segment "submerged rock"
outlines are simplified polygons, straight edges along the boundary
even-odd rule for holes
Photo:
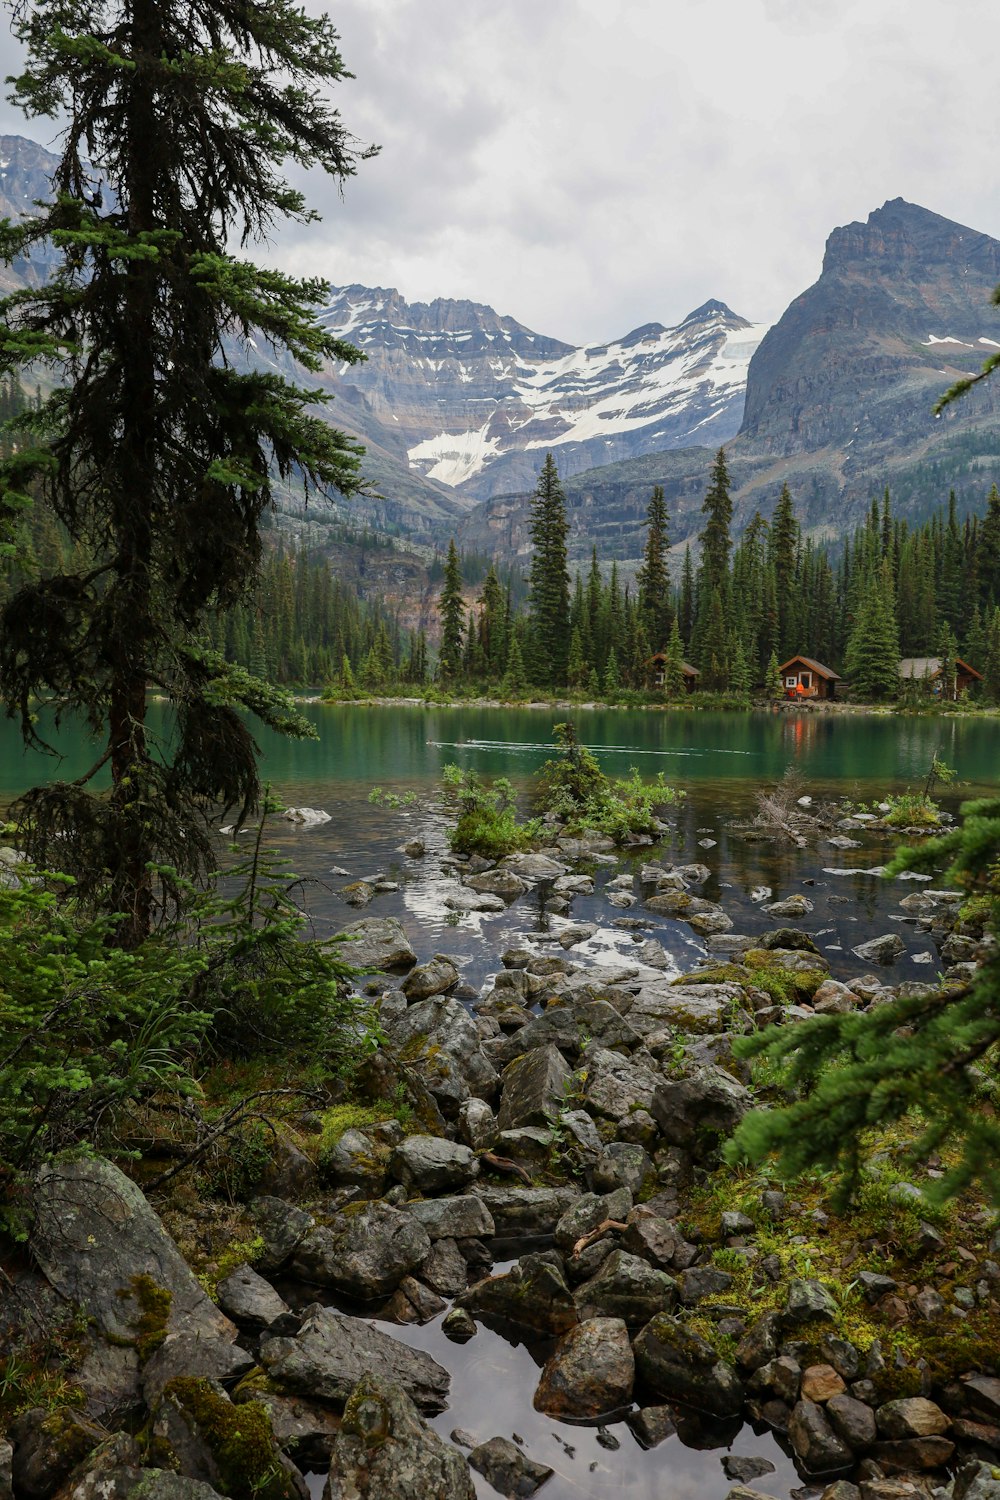
[[[508,1324],[549,1334],[563,1334],[579,1321],[577,1307],[556,1257],[544,1254],[526,1254],[506,1273],[480,1281],[459,1296],[455,1303],[480,1319],[494,1323]]]
[[[357,968],[378,970],[409,969],[416,961],[416,955],[400,922],[393,917],[367,917],[354,922],[343,928],[333,940],[337,957]]]
[[[516,1444],[505,1438],[497,1436],[473,1448],[468,1459],[469,1465],[484,1476],[493,1489],[510,1500],[527,1500],[553,1473],[552,1469],[529,1458]]]

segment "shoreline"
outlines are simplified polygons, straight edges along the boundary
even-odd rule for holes
[[[321,695],[292,692],[294,702],[332,707],[413,707],[431,709],[555,710],[588,712],[607,711],[666,713],[676,712],[692,714],[708,712],[743,714],[757,712],[853,717],[938,718],[957,719],[1000,719],[1000,706],[942,709],[935,706],[920,708],[841,702],[815,702],[755,701],[739,707],[723,702],[622,702],[598,699],[537,698],[513,701],[488,696],[439,700],[416,696],[375,695],[351,698],[326,698]]]

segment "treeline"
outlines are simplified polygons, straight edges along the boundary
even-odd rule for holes
[[[542,471],[532,505],[533,552],[526,609],[516,610],[491,569],[475,609],[465,617],[459,558],[451,544],[440,604],[443,635],[437,675],[450,684],[498,682],[512,695],[532,687],[613,694],[624,689],[648,692],[659,677],[668,696],[685,691],[686,666],[696,668],[698,688],[744,696],[758,688],[780,695],[777,666],[797,653],[808,655],[849,679],[857,697],[867,700],[896,696],[902,687],[897,665],[902,657],[939,656],[947,666],[959,655],[983,674],[985,696],[1000,702],[1000,493],[992,487],[983,517],[957,518],[954,493],[945,508],[917,527],[894,515],[888,489],[836,555],[804,536],[786,485],[770,520],[756,513],[736,543],[732,536],[733,512],[725,454],[719,450],[703,506],[697,568],[689,546],[676,584],[668,571],[669,522],[662,488],[655,488],[650,499],[644,555],[633,585],[620,580],[616,563],[604,578],[594,549],[589,570],[571,582],[567,559],[568,524],[563,490],[550,454]]]

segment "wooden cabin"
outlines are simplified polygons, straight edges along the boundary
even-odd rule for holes
[[[656,689],[665,687],[667,653],[661,650],[654,654],[647,662],[647,668],[651,676],[652,684]],[[697,684],[697,680],[700,675],[700,671],[686,662],[682,662],[685,690],[689,692],[693,691]]]
[[[901,678],[905,680],[916,680],[922,682],[933,696],[940,696],[942,691],[942,659],[938,657],[903,658],[899,663],[898,671]],[[973,684],[982,680],[982,674],[956,655],[954,659],[955,673],[955,682],[952,696],[956,698]]]
[[[798,655],[782,664],[779,669],[785,696],[790,699],[835,699],[835,684],[842,680],[837,673],[813,659]]]

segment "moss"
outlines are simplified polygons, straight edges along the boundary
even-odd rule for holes
[[[743,956],[744,965],[750,972],[752,984],[769,995],[776,1004],[788,1005],[810,1000],[828,976],[825,972],[817,969],[798,972],[786,969],[775,961],[770,951],[761,949],[750,949]]]
[[[207,1379],[181,1377],[170,1382],[165,1389],[165,1396],[172,1398],[197,1427],[199,1433],[211,1452],[219,1471],[215,1484],[233,1500],[241,1500],[250,1493],[260,1500],[289,1500],[294,1493],[289,1477],[279,1464],[268,1411],[260,1402],[250,1401],[237,1407],[214,1389]]]
[[[162,1287],[148,1274],[139,1274],[132,1277],[128,1287],[121,1290],[119,1294],[123,1298],[132,1296],[140,1313],[134,1323],[136,1331],[134,1345],[143,1363],[162,1345],[166,1338],[172,1302],[172,1294],[169,1289]]]
[[[233,1392],[233,1399],[238,1405],[251,1400],[257,1395],[264,1394],[282,1394],[282,1390],[260,1366],[255,1366],[239,1381]]]

